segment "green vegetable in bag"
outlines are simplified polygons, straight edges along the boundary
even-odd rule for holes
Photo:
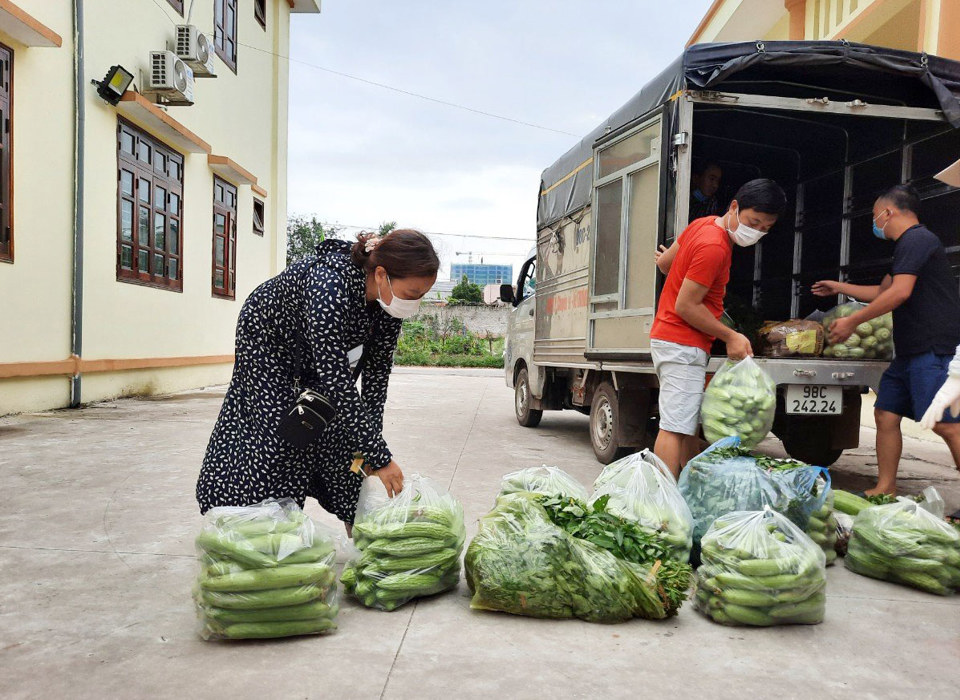
[[[679,491],[676,481],[669,469],[658,457],[648,450],[631,455],[606,466],[594,483],[594,493],[587,505],[592,505],[605,498],[604,510],[623,519],[636,522],[643,531],[659,538],[665,549],[668,557],[680,563],[688,563],[692,542],[692,518],[690,510]]]
[[[702,564],[696,575],[695,608],[716,622],[730,625],[769,626],[783,624],[815,624],[821,622],[824,614],[825,560],[823,552],[789,519],[769,508],[758,511],[736,511],[719,518],[711,525],[702,542]]]
[[[311,521],[291,499],[269,499],[254,506],[214,508],[206,514],[203,527],[196,540],[200,570],[194,594],[202,638],[210,640],[281,637],[303,634],[329,633],[336,629],[337,597],[333,567],[335,557],[334,536]]]
[[[365,481],[361,491],[353,532],[357,553],[342,571],[341,580],[346,590],[366,606],[391,611],[415,598],[432,595],[456,587],[459,580],[461,554],[465,537],[462,506],[438,484],[424,477],[414,475],[405,480],[404,489],[393,498],[388,499],[372,480]]]
[[[845,359],[891,359],[893,355],[892,337],[892,313],[888,313],[857,326],[854,332],[845,342],[829,345],[829,330],[833,322],[840,318],[846,317],[867,306],[858,302],[849,302],[837,306],[823,317],[822,322],[828,343],[823,352],[824,356]]]
[[[846,567],[858,574],[899,583],[940,595],[948,595],[960,587],[960,533],[943,520],[943,501],[932,486],[924,491],[925,500],[920,504],[911,499],[901,498],[892,503],[867,507],[856,516],[845,559]]]
[[[627,521],[605,510],[606,501],[599,498],[592,508],[581,501],[557,496],[550,498],[530,492],[519,492],[500,496],[495,509],[481,519],[478,534],[470,544],[465,559],[468,584],[474,593],[471,608],[547,618],[578,618],[595,622],[619,622],[635,617],[661,619],[677,613],[689,583],[689,565],[661,559],[664,549],[657,537],[641,530],[635,522]]]
[[[705,438],[712,442],[731,436],[739,437],[744,447],[754,447],[769,433],[774,420],[776,405],[776,384],[752,358],[748,357],[738,362],[729,361],[716,373],[705,391],[701,411]]]

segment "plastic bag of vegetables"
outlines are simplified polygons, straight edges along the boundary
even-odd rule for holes
[[[845,559],[846,567],[858,574],[908,585],[934,594],[947,595],[960,588],[960,531],[950,526],[943,518],[942,500],[931,486],[925,492],[930,494],[925,502],[917,503],[910,499],[899,499],[895,503],[868,507],[856,515]]]
[[[196,546],[201,569],[194,590],[201,635],[204,639],[239,639],[283,637],[307,634],[323,634],[335,631],[338,608],[334,569],[335,535],[313,522],[291,499],[269,500],[249,507],[217,507],[207,512]]]
[[[461,554],[465,538],[462,505],[436,482],[415,474],[405,479],[403,490],[393,498],[388,498],[385,491],[368,478],[362,487],[353,529],[353,536],[357,554],[344,568],[340,579],[346,590],[367,606],[391,611],[415,598],[427,596],[455,588],[459,580]]]
[[[656,535],[661,539],[670,558],[682,563],[689,562],[693,525],[690,510],[680,493],[677,483],[669,469],[658,457],[647,449],[607,465],[594,483],[594,492],[588,504],[592,506],[601,498],[607,495],[606,510],[625,519],[634,521],[647,531]]]
[[[542,466],[523,469],[507,474],[502,479],[500,489],[500,495],[523,492],[532,492],[552,496],[566,497],[584,501],[588,499],[589,495],[585,487],[571,476],[557,467]]]
[[[822,493],[824,497],[823,502],[819,509],[811,513],[804,531],[824,552],[826,565],[829,566],[836,562],[837,556],[836,546],[838,541],[838,523],[834,513],[834,494],[829,481],[821,474],[816,479],[814,485],[814,495]]]
[[[760,511],[737,511],[716,519],[702,541],[702,566],[697,570],[695,604],[698,610],[716,622],[729,625],[768,626],[784,624],[816,624],[823,621],[825,602],[825,567],[823,551],[786,517],[768,508]]]
[[[731,437],[718,441],[688,463],[679,478],[679,490],[690,508],[694,524],[694,549],[715,519],[734,511],[745,510],[762,510],[765,506],[785,515],[801,529],[807,527],[812,513],[822,510],[829,488],[829,472],[823,468],[754,455],[740,446],[737,438]],[[826,488],[816,489],[817,478],[826,481]]]
[[[701,417],[705,436],[710,443],[729,436],[738,436],[745,447],[754,447],[769,433],[774,420],[776,405],[776,385],[770,376],[751,358],[747,357],[738,362],[727,361],[716,373],[705,391],[701,409]]]
[[[553,520],[543,504],[549,498],[529,491],[500,496],[493,510],[481,519],[478,533],[469,545],[465,558],[466,578],[473,595],[470,607],[542,618],[578,618],[594,622],[621,622],[634,617],[661,619],[676,613],[685,595],[689,580],[689,566],[658,562],[647,565],[628,562],[593,542],[570,534]]]
[[[823,352],[823,356],[844,359],[879,359],[888,360],[893,357],[893,320],[892,313],[888,313],[857,326],[854,333],[842,343],[832,345],[828,343]],[[837,319],[846,317],[867,306],[858,302],[849,302],[834,307],[823,317],[822,324],[828,336],[831,324]]]
[[[788,321],[771,321],[764,324],[758,332],[758,354],[769,357],[819,356],[823,349],[825,340],[825,333],[822,325],[816,321],[801,319],[793,319]]]

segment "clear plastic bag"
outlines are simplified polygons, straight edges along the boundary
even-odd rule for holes
[[[870,321],[859,324],[852,335],[842,343],[829,344],[829,339],[823,352],[823,356],[841,359],[877,359],[888,360],[893,358],[893,320],[892,313],[886,313]],[[846,317],[867,306],[859,302],[848,302],[834,307],[823,318],[822,323],[828,338],[831,324],[839,318]]]
[[[765,323],[758,332],[758,354],[768,357],[818,356],[822,352],[825,341],[825,333],[822,325],[816,321],[800,319],[793,319],[788,321],[773,321]]]
[[[524,492],[540,493],[549,496],[554,496],[585,501],[589,498],[589,494],[584,486],[571,476],[557,467],[547,466],[541,466],[524,469],[507,474],[502,478],[500,490],[501,495]]]
[[[738,436],[745,447],[752,447],[759,443],[769,432],[773,424],[776,407],[776,383],[752,358],[748,357],[738,362],[727,361],[713,377],[705,391],[701,409],[701,416],[705,438],[711,443],[729,436]]]
[[[942,501],[934,488],[930,487],[925,492],[927,500],[919,504],[909,499],[899,499],[894,503],[866,508],[855,517],[845,559],[846,567],[859,574],[911,586],[934,594],[947,595],[960,588],[960,532],[943,519]]]
[[[269,499],[259,504],[245,507],[218,507],[208,511],[196,543],[200,568],[194,591],[201,637],[208,640],[223,639],[273,638],[307,634],[324,634],[337,630],[338,597],[335,580],[336,536],[307,517],[291,499]]]
[[[702,564],[696,575],[695,607],[716,622],[729,625],[770,626],[784,624],[816,624],[823,621],[825,602],[825,561],[823,551],[785,516],[768,508],[760,511],[739,511],[727,514],[713,523],[702,540]]]
[[[635,521],[645,529],[658,535],[666,546],[671,558],[684,564],[689,561],[692,538],[693,522],[690,510],[679,490],[677,483],[669,469],[658,457],[647,449],[607,465],[594,483],[594,492],[588,504],[592,506],[599,498],[608,497],[606,510],[628,520]]]
[[[833,492],[829,482],[822,474],[816,477],[813,489],[813,496],[823,495],[823,503],[818,509],[811,513],[804,531],[824,552],[827,567],[831,565],[837,560],[838,525],[833,506]]]
[[[801,528],[807,527],[811,514],[821,510],[830,491],[829,472],[821,467],[804,466],[782,469],[764,469],[759,467],[756,459],[740,446],[738,438],[730,437],[718,441],[688,463],[682,472],[679,481],[679,490],[690,509],[694,522],[693,537],[695,547],[715,519],[733,511],[746,510],[762,510],[765,506],[785,515]],[[818,479],[825,481],[826,487],[818,490],[816,484]]]
[[[413,599],[436,594],[457,587],[460,574],[460,559],[465,537],[462,505],[441,486],[428,478],[415,474],[406,478],[402,492],[389,499],[377,480],[367,478],[362,487],[353,529],[355,553],[342,572],[341,579],[346,592],[352,594],[366,606],[391,611]]]
[[[649,566],[632,564],[589,542],[572,536],[553,523],[541,505],[542,494],[520,492],[501,496],[493,510],[481,519],[477,535],[470,543],[465,558],[466,579],[473,594],[472,609],[499,611],[534,617],[559,619],[578,618],[593,622],[621,622],[631,618],[662,619],[675,613],[679,605],[665,596],[660,563]],[[678,587],[686,591],[686,578]]]

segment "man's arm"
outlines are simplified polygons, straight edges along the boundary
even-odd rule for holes
[[[856,321],[856,325],[874,319],[899,307],[910,298],[917,279],[917,275],[899,274],[892,277],[890,284],[878,294],[868,306],[847,317]]]
[[[844,318],[837,319],[829,328],[830,342],[834,344],[845,341],[854,331],[858,325],[876,318],[897,308],[907,301],[911,295],[917,279],[917,275],[903,274],[893,275],[891,282],[876,297],[868,306]]]
[[[676,239],[669,248],[661,245],[655,254],[655,259],[658,269],[666,276],[669,272],[673,262],[679,249],[679,243]]]
[[[863,302],[872,302],[890,283],[890,276],[886,275],[881,285],[858,285],[830,280],[819,281],[812,286],[811,290],[817,296],[831,296],[842,294]]]
[[[711,336],[717,337],[727,345],[727,353],[730,358],[738,360],[753,354],[750,342],[746,337],[727,327],[717,319],[713,315],[702,302],[710,288],[685,277],[678,294],[675,307],[678,315],[686,322],[696,329]]]

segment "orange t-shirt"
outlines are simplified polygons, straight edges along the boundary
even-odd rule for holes
[[[679,239],[679,248],[662,290],[655,320],[651,330],[651,338],[672,342],[683,345],[699,347],[708,353],[715,338],[694,328],[676,313],[676,300],[684,279],[689,279],[709,289],[702,302],[718,320],[723,312],[723,302],[726,286],[729,280],[732,257],[732,244],[726,231],[715,223],[717,217],[711,216],[694,220],[683,232]]]

